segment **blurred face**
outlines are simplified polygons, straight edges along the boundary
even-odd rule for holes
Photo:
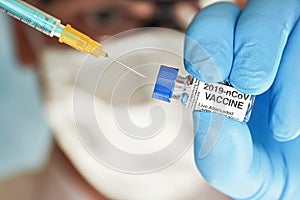
[[[135,2],[120,0],[53,0],[48,3],[42,5],[45,10],[55,16],[62,20],[63,24],[67,24],[68,23],[85,33],[92,37],[97,37],[103,35],[108,35],[117,33],[128,29],[142,26],[154,15],[155,7],[152,2],[145,2],[133,1]]]
[[[71,24],[73,27],[95,39],[102,40],[111,35],[113,35],[129,29],[147,26],[159,26],[183,30],[187,27],[187,22],[198,10],[197,5],[197,1],[192,0],[179,2],[177,1],[153,1],[123,0],[41,0],[37,2],[36,0],[27,0],[27,2],[62,20],[62,24]],[[35,52],[40,52],[42,46],[46,44],[58,45],[57,39],[50,39],[35,31],[25,26],[18,22],[16,22],[17,35],[19,39],[19,43],[18,47],[19,51],[19,57],[23,63],[31,63],[35,61],[38,56]],[[38,42],[39,38],[44,40],[42,42]],[[34,41],[30,41],[35,34]],[[33,43],[38,44],[36,48]]]

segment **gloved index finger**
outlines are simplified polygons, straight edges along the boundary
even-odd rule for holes
[[[233,40],[236,21],[240,13],[240,9],[235,4],[227,2],[223,2],[209,6],[204,9],[196,16],[186,32],[184,55],[185,66],[187,71],[194,77],[205,82],[219,82],[227,79],[231,70],[233,54]]]
[[[276,75],[283,51],[290,33],[299,16],[300,5],[300,1],[296,0],[271,0],[254,0],[249,1],[238,20],[235,33],[234,61],[229,80],[233,86],[241,92],[253,94],[261,94],[269,88],[273,82]]]
[[[291,140],[297,137],[300,133],[300,117],[299,113],[300,107],[300,97],[299,93],[300,89],[300,66],[299,61],[300,39],[300,21],[298,20],[288,40],[275,80],[270,90],[271,91],[270,120],[270,127],[272,130],[274,137],[279,141],[286,141]]]

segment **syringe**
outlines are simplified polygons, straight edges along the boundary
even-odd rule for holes
[[[88,53],[96,57],[101,56],[107,57],[108,55],[102,48],[101,44],[93,40],[86,35],[72,28],[69,24],[65,26],[61,24],[61,20],[58,19],[30,5],[23,1],[19,0],[0,0],[0,9],[2,9],[8,14],[30,26],[38,30],[51,37],[55,36],[59,38],[59,42],[64,43],[80,51]]]

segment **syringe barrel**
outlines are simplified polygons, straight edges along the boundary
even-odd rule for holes
[[[63,24],[62,26],[60,20],[34,7],[21,0],[0,0],[0,8],[4,10],[8,14],[19,20],[51,37],[55,36],[59,38],[64,28]]]

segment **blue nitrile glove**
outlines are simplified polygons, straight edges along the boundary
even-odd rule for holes
[[[250,121],[246,123],[241,123],[216,114],[194,111],[195,147],[195,160],[198,168],[209,184],[235,199],[300,199],[300,140],[298,136],[300,132],[300,26],[299,18],[300,6],[300,0],[250,0],[244,10],[240,10],[237,6],[231,3],[218,3],[204,9],[197,15],[187,31],[187,36],[197,41],[207,52],[209,56],[205,55],[200,48],[186,40],[185,47],[185,65],[188,72],[199,80],[216,82],[228,79],[236,89],[242,92],[257,95]],[[217,141],[209,151],[204,148],[210,140],[211,135],[220,134]],[[222,122],[219,131],[212,122],[212,116]]]

